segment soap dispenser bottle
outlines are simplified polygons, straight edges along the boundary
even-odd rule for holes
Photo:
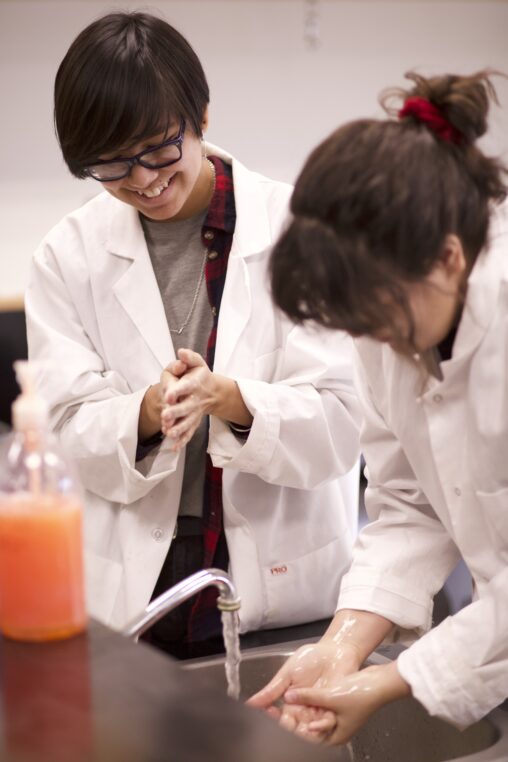
[[[81,497],[71,467],[62,454],[55,438],[48,430],[48,407],[36,392],[30,363],[20,361],[13,364],[22,393],[12,405],[13,434],[6,437],[0,455],[0,630],[6,637],[26,641],[45,641],[69,637],[82,631],[86,626],[83,569]]]

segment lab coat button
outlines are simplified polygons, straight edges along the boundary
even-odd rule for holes
[[[219,256],[217,251],[213,250],[208,253],[208,260],[212,260],[211,261],[215,260]]]
[[[461,494],[461,489],[457,487],[454,490],[454,491],[457,496],[461,496],[462,492]]]
[[[207,240],[212,240],[214,237],[214,232],[210,230],[206,230],[204,234],[204,238]]]
[[[152,536],[157,542],[161,542],[164,538],[164,534],[161,528],[157,527],[152,530]]]
[[[213,316],[215,317],[217,315],[217,311],[216,307],[212,307],[211,311]]]
[[[438,394],[435,394],[433,398],[434,402],[436,403],[440,403],[443,399],[442,395]]]

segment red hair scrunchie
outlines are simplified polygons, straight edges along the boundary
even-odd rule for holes
[[[429,129],[446,142],[450,142],[456,144],[460,144],[463,140],[463,134],[452,125],[441,113],[438,108],[426,99],[419,97],[410,97],[405,102],[403,106],[398,113],[398,118],[402,119],[409,116],[426,125]]]

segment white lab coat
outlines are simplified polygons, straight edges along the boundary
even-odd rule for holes
[[[470,277],[466,302],[450,360],[442,362],[443,380],[427,377],[412,359],[404,359],[386,346],[369,339],[357,340],[359,388],[366,419],[361,440],[368,468],[367,510],[372,521],[359,535],[352,568],[343,580],[338,607],[370,610],[422,635],[431,625],[432,599],[462,555],[475,581],[475,602],[425,634],[398,658],[400,672],[412,688],[413,694],[430,712],[462,726],[477,720],[508,696],[508,217],[506,204],[496,211],[491,227],[490,246],[480,256]]]
[[[215,465],[223,468],[224,520],[232,574],[242,600],[241,631],[300,623],[333,614],[341,576],[350,563],[357,509],[359,408],[353,385],[350,339],[343,334],[312,331],[293,326],[271,305],[266,274],[268,255],[286,217],[291,187],[254,174],[233,160],[237,220],[221,307],[214,370],[238,380],[244,401],[255,418],[247,441],[239,440],[222,420],[211,418],[208,450]],[[35,254],[26,300],[30,358],[54,361],[40,376],[41,390],[50,403],[52,424],[76,465],[86,493],[85,536],[88,603],[91,615],[118,629],[147,605],[170,544],[178,511],[185,454],[170,453],[168,440],[140,463],[135,462],[139,408],[148,385],[158,381],[162,369],[175,357],[165,314],[137,212],[104,192],[54,227]],[[213,146],[208,151],[232,162],[232,158]]]

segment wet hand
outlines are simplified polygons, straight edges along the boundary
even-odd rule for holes
[[[346,675],[357,670],[359,666],[357,650],[346,646],[340,646],[332,641],[323,641],[305,646],[294,653],[269,683],[260,691],[249,699],[247,703],[251,706],[265,709],[269,715],[277,719],[282,726],[303,736],[309,740],[318,742],[325,741],[336,725],[335,714],[325,707],[313,706],[308,701],[299,705],[297,701],[285,702],[285,696],[288,691],[301,688],[329,689]]]
[[[360,671],[345,676],[333,685],[326,687],[298,688],[292,687],[285,692],[284,699],[288,706],[306,707],[322,711],[324,715],[305,723],[303,735],[317,736],[321,740],[331,745],[347,743],[373,713],[382,706],[390,702],[411,695],[410,686],[402,679],[395,662],[386,665],[368,667]],[[330,712],[334,716],[331,722]]]

